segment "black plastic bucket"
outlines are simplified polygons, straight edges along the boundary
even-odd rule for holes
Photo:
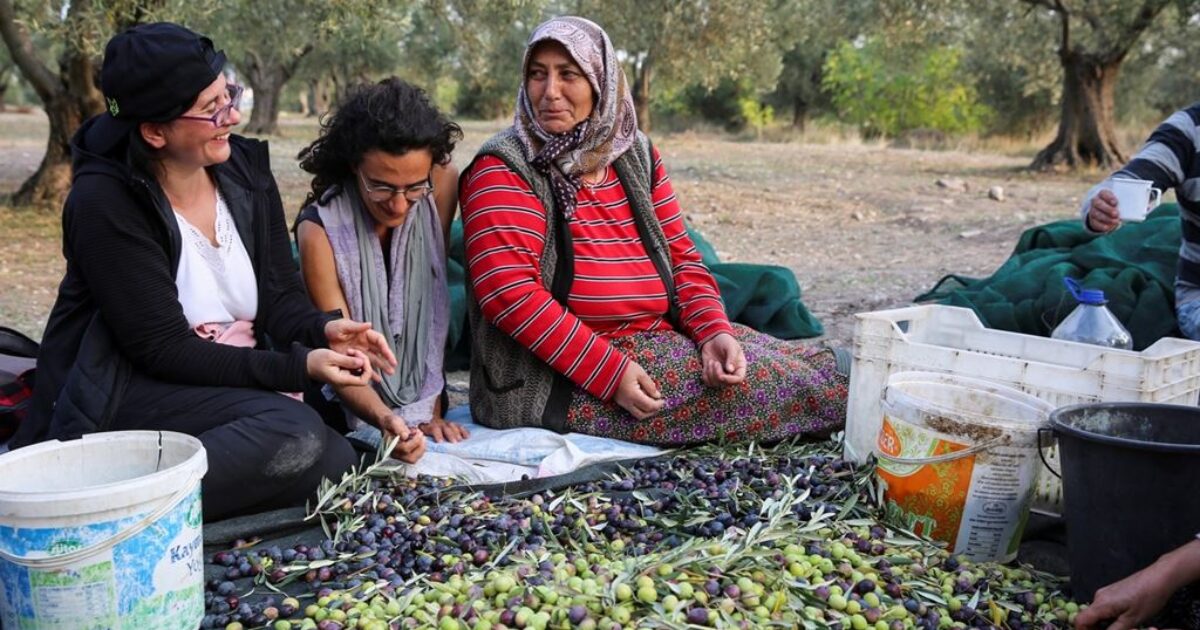
[[[1068,551],[1073,595],[1080,601],[1091,601],[1097,589],[1126,577],[1153,563],[1163,554],[1192,540],[1200,530],[1200,408],[1146,403],[1100,403],[1059,408],[1050,415],[1051,426],[1058,439],[1064,491]],[[1191,602],[1175,601],[1172,608],[1187,607]],[[1191,600],[1194,589],[1183,595]]]

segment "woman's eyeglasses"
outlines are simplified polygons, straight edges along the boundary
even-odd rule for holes
[[[369,200],[375,203],[389,203],[397,194],[402,195],[409,203],[415,203],[431,194],[434,187],[430,178],[423,182],[400,188],[384,184],[376,185],[369,184],[360,171],[356,171]]]
[[[210,116],[184,115],[178,116],[179,119],[183,119],[203,121],[208,121],[216,128],[227,125],[231,117],[232,110],[237,109],[240,111],[240,102],[244,89],[241,85],[228,84],[226,88],[228,101],[225,105],[219,108]]]

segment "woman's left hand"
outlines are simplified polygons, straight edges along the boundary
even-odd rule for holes
[[[364,353],[369,359],[376,372],[394,373],[397,361],[382,333],[372,330],[371,323],[357,322],[347,319],[336,319],[327,323],[324,330],[330,349],[344,354],[350,349],[355,349]],[[381,377],[376,373],[374,377],[377,382]]]
[[[740,343],[731,335],[727,333],[721,333],[703,344],[700,349],[702,368],[702,379],[705,384],[711,387],[737,385],[744,381],[746,372],[746,360]]]
[[[429,422],[419,425],[419,429],[426,435],[433,439],[437,443],[448,442],[455,443],[459,442],[469,437],[469,432],[462,426],[439,417],[435,417]]]

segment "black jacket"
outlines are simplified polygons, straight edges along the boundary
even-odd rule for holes
[[[306,362],[308,348],[325,346],[324,327],[331,317],[316,310],[306,295],[293,257],[278,189],[270,170],[267,143],[231,135],[231,159],[211,168],[254,266],[258,287],[258,310],[255,326],[260,348],[292,343],[288,352],[232,347],[203,340],[191,331],[179,303],[175,280],[183,243],[173,212],[156,180],[130,166],[124,142],[106,156],[88,151],[89,120],[73,137],[73,185],[63,209],[63,251],[67,265],[42,341],[32,410],[11,443],[15,448],[50,438],[68,439],[109,427],[132,370],[170,383],[298,391],[307,385]]]

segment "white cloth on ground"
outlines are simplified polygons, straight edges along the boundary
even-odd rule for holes
[[[462,405],[449,410],[445,419],[465,426],[471,436],[460,443],[437,443],[427,437],[427,452],[417,464],[407,467],[410,475],[423,474],[454,477],[473,484],[499,483],[519,480],[524,476],[539,478],[567,473],[593,463],[648,457],[664,454],[665,450],[618,440],[575,433],[561,434],[541,428],[492,429],[473,423],[468,406]],[[372,428],[377,442],[380,433]],[[363,438],[360,431],[351,436]]]

